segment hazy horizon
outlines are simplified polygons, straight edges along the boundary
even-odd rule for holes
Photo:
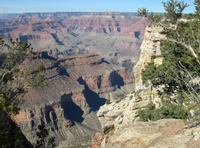
[[[137,12],[137,9],[143,7],[147,8],[151,13],[151,11],[159,13],[163,13],[164,11],[162,0],[143,0],[139,1],[129,0],[100,0],[102,1],[94,0],[63,0],[47,0],[34,0],[36,1],[18,0],[19,1],[10,0],[6,1],[0,0],[1,3],[0,8],[0,14],[11,13],[9,14],[16,13],[20,14],[23,13],[35,13],[44,12],[42,13],[49,12]],[[183,1],[191,6],[187,7],[183,13],[194,13],[195,9],[193,0],[185,0]]]

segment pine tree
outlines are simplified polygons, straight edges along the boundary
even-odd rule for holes
[[[138,8],[136,16],[140,16],[147,17],[148,15],[148,11],[150,11],[145,8]]]
[[[184,1],[179,2],[176,0],[169,0],[171,1],[163,2],[162,2],[166,12],[165,12],[164,16],[165,14],[166,19],[168,19],[170,23],[174,24],[176,23],[178,19],[182,18],[182,14],[184,13],[182,13],[185,8],[189,6],[186,2],[185,4]]]
[[[200,0],[195,0],[194,4],[195,6],[196,11],[195,12],[196,17],[199,18],[200,16]]]
[[[0,44],[2,51],[6,50],[8,51],[3,53],[5,54],[1,54],[0,59],[0,139],[4,139],[0,141],[0,147],[4,148],[15,147],[14,144],[15,142],[20,141],[17,135],[21,131],[17,128],[13,130],[14,124],[10,118],[16,115],[20,110],[19,106],[24,102],[23,97],[27,92],[29,87],[34,87],[41,88],[45,85],[48,85],[45,81],[45,70],[44,66],[40,64],[38,67],[38,71],[32,74],[32,69],[22,70],[20,67],[25,58],[31,59],[33,54],[32,50],[31,45],[24,42],[19,41],[18,39],[14,40],[10,39],[10,44],[5,44],[2,38],[0,38]]]

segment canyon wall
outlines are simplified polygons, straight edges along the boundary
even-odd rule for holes
[[[56,137],[56,143],[59,144],[70,138],[81,136],[86,138],[97,132],[101,132],[101,126],[95,112],[99,109],[99,107],[105,103],[106,97],[115,96],[116,93],[126,93],[131,92],[126,88],[133,89],[133,77],[123,68],[104,61],[103,58],[95,54],[83,55],[69,56],[58,59],[48,56],[47,51],[35,53],[33,60],[26,59],[23,63],[22,69],[27,69],[30,67],[36,68],[39,63],[44,63],[46,70],[46,75],[49,85],[41,90],[34,88],[30,88],[24,97],[25,103],[20,107],[21,109],[18,115],[13,118],[21,129],[23,133],[30,142],[34,143],[36,139],[36,133],[38,125],[44,125],[49,132],[50,136]]]
[[[75,137],[86,137],[97,132],[101,132],[101,125],[95,113],[104,103],[106,99],[114,100],[116,98],[115,94],[127,94],[134,90],[133,69],[139,58],[140,52],[139,48],[142,42],[144,35],[144,29],[149,23],[139,17],[131,16],[120,13],[92,13],[79,16],[67,16],[68,14],[60,13],[62,14],[39,13],[31,14],[23,14],[18,17],[16,21],[5,26],[1,32],[0,36],[4,37],[6,44],[11,36],[13,38],[19,37],[21,41],[24,41],[31,44],[35,51],[46,51],[36,55],[35,61],[25,61],[25,65],[29,65],[34,67],[41,62],[47,67],[47,75],[49,87],[42,90],[30,89],[25,97],[26,102],[21,108],[20,114],[14,118],[22,130],[31,142],[35,142],[35,133],[38,125],[42,124],[46,126],[49,131],[51,136],[57,137],[56,142],[60,143],[60,147],[77,140]],[[79,54],[88,54],[86,55],[77,55]],[[101,55],[101,57],[95,54]],[[49,55],[54,57],[49,57]]]

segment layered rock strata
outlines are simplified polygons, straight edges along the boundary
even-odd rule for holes
[[[136,65],[135,65],[133,70],[135,78],[135,91],[147,89],[149,88],[142,84],[141,76],[141,72],[143,68],[144,69],[148,62],[151,62],[151,60],[154,60],[155,64],[161,64],[162,62],[162,60],[160,48],[160,40],[165,39],[165,35],[160,34],[160,33],[163,29],[160,27],[154,27],[150,26],[152,27],[146,27],[144,37],[144,39],[140,47],[141,51],[139,60]]]
[[[4,37],[5,42],[9,44],[9,38],[18,38],[23,41],[30,43],[35,51],[42,51],[47,50],[49,55],[58,58],[68,55],[84,54],[93,53],[98,54],[104,57],[108,61],[114,64],[125,67],[129,73],[133,74],[133,67],[136,63],[138,61],[140,52],[139,48],[141,44],[144,34],[145,27],[149,24],[146,20],[141,20],[141,17],[131,16],[121,13],[109,12],[111,13],[68,13],[65,12],[61,13],[28,13],[22,14],[16,18],[14,22],[8,25],[4,24],[0,30],[0,36]]]
[[[25,102],[20,108],[21,109],[18,115],[14,117],[14,119],[24,134],[30,142],[35,143],[37,126],[41,124],[47,128],[51,136],[55,136],[57,144],[62,141],[68,139],[66,138],[81,136],[89,136],[97,132],[101,132],[101,126],[95,113],[96,110],[105,102],[105,98],[101,98],[100,96],[111,96],[118,92],[128,93],[128,85],[132,87],[133,83],[133,79],[131,75],[126,72],[125,68],[123,68],[116,66],[104,61],[103,58],[95,54],[70,56],[57,60],[48,56],[47,52],[39,52],[41,53],[36,53],[31,61],[26,59],[23,63],[22,69],[27,69],[32,66],[34,71],[38,64],[43,63],[46,69],[46,75],[49,85],[41,90],[30,88],[28,93],[24,96]]]
[[[192,124],[186,121],[177,119],[164,119],[152,122],[151,121],[147,122],[141,122],[138,116],[138,111],[145,108],[151,101],[149,97],[143,98],[139,95],[133,94],[128,95],[124,98],[120,100],[115,100],[110,103],[99,108],[101,109],[96,113],[102,125],[102,129],[104,134],[104,139],[101,143],[101,148],[131,148],[136,147],[145,148],[149,147],[153,148],[157,148],[166,147],[166,148],[173,147],[180,147],[187,148],[196,147],[196,148],[200,146],[200,136],[199,134],[200,130],[200,126],[193,127]],[[93,144],[93,148],[98,147],[98,141],[97,145]]]
[[[138,109],[144,109],[150,102],[150,100],[138,97],[133,94],[128,94],[124,99],[120,100],[114,100],[111,104],[102,106],[98,112],[97,115],[102,125],[104,135],[104,139],[100,146],[103,148],[122,148],[120,147],[127,148],[131,148],[136,147],[145,148],[149,147],[154,148],[167,147],[165,148],[174,147],[185,147],[183,148],[200,147],[200,134],[199,136],[200,126],[190,128],[190,123],[182,120],[176,119],[164,119],[153,122],[141,122],[138,116]],[[97,147],[98,143],[96,141],[97,145],[93,145],[93,148]]]

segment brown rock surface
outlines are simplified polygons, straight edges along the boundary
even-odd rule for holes
[[[136,38],[143,37],[145,33],[145,28],[149,25],[149,21],[148,23],[145,19],[140,20],[138,21],[129,28],[122,31],[122,35],[130,35],[136,37]]]
[[[96,133],[96,134],[92,136],[92,148],[100,148],[101,146],[101,142],[103,141],[104,137],[102,133]]]
[[[131,86],[132,76],[123,68],[114,65],[104,61],[103,58],[95,54],[84,55],[68,56],[57,60],[48,56],[47,51],[44,52],[36,53],[32,61],[26,59],[23,63],[24,64],[23,68],[33,67],[34,69],[40,63],[44,63],[46,70],[46,74],[49,86],[41,90],[33,89],[29,89],[29,91],[24,98],[26,102],[21,106],[20,112],[14,119],[28,139],[33,143],[35,140],[35,133],[38,125],[43,124],[48,129],[51,136],[55,136],[57,143],[64,140],[68,137],[93,135],[96,132],[100,132],[101,127],[97,117],[94,112],[105,102],[105,98],[100,98],[100,96],[110,94],[114,94],[119,92],[119,90],[124,93],[127,92],[126,87]],[[127,83],[128,80],[130,83]]]

